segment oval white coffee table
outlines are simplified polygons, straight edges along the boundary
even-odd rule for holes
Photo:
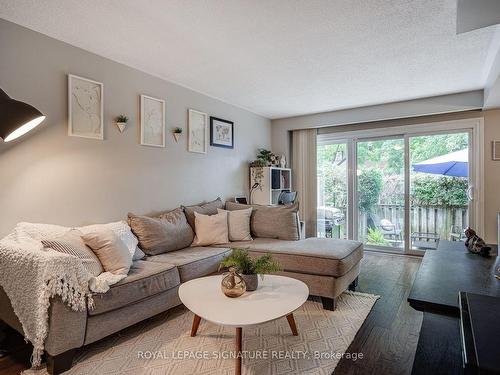
[[[241,354],[242,348],[242,327],[268,322],[286,316],[293,335],[298,335],[293,313],[297,309],[308,299],[309,290],[306,284],[298,280],[282,276],[266,275],[263,281],[259,276],[259,287],[256,291],[248,292],[237,298],[230,298],[224,295],[221,289],[222,275],[218,275],[195,279],[182,284],[179,289],[179,296],[183,304],[195,314],[192,325],[191,336],[195,337],[202,318],[216,324],[236,328],[236,345],[237,353]],[[236,362],[235,374],[241,375],[241,355],[237,355]]]

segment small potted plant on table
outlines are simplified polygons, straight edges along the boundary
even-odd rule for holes
[[[231,254],[224,258],[220,265],[219,269],[228,268],[232,267],[236,268],[245,282],[247,291],[255,291],[258,287],[258,277],[259,273],[263,279],[265,273],[266,274],[281,271],[282,269],[279,263],[273,259],[272,255],[268,254],[258,258],[252,258],[246,250],[236,248],[232,250]]]

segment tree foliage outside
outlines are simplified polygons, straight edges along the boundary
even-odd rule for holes
[[[361,212],[371,212],[373,207],[379,202],[379,197],[383,186],[382,179],[382,174],[379,170],[375,169],[368,169],[362,171],[358,177],[358,205]]]
[[[442,177],[420,176],[413,179],[413,190],[410,197],[412,206],[436,206],[455,207],[466,206],[468,203],[466,192],[468,187],[467,179],[454,177]]]
[[[347,181],[346,158],[347,152],[345,144],[331,144],[318,146],[317,159],[318,186],[322,194],[322,205],[340,208],[347,207]]]
[[[357,151],[359,202],[360,211],[368,212],[377,204],[404,205],[404,139],[388,139],[363,142],[358,143]],[[410,199],[413,206],[443,206],[458,207],[467,205],[466,191],[468,186],[467,179],[461,178],[419,173],[412,173],[411,194]],[[347,153],[346,144],[330,144],[318,146],[317,160],[318,170],[318,178],[323,199],[325,205],[340,208],[347,206],[347,178],[346,157]],[[409,142],[411,163],[416,163],[439,156],[464,149],[468,147],[468,133],[457,133],[412,137]]]

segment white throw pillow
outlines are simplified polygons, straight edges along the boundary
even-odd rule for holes
[[[191,246],[206,246],[216,244],[224,244],[229,242],[228,233],[228,224],[227,213],[226,211],[213,215],[205,215],[195,212],[195,229],[196,235]]]
[[[99,232],[105,230],[110,230],[114,232],[126,245],[131,256],[134,257],[138,243],[138,240],[132,232],[130,226],[124,221],[119,221],[117,222],[108,223],[104,224],[95,224],[77,228],[76,229],[80,230],[84,234],[95,232]]]
[[[85,233],[81,237],[84,242],[94,253],[96,255],[105,271],[117,275],[127,275],[132,264],[132,257],[126,245],[112,229],[103,229],[98,231]]]
[[[228,223],[229,241],[251,241],[252,239],[250,231],[250,221],[252,212],[252,208],[250,208],[241,210],[229,211],[218,209],[219,213],[223,212],[227,212],[228,216]]]

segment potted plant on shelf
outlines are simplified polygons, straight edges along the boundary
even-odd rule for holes
[[[224,258],[220,264],[219,269],[229,268],[233,267],[237,269],[239,273],[245,282],[247,291],[255,291],[258,287],[258,275],[260,274],[263,279],[265,273],[266,274],[281,271],[282,269],[281,265],[273,259],[272,255],[268,254],[258,258],[252,258],[246,250],[235,248],[228,256]]]
[[[123,132],[127,125],[128,119],[128,117],[122,114],[116,117],[116,124],[119,129],[120,132]]]
[[[262,161],[266,163],[265,167],[266,166],[271,166],[276,165],[277,161],[277,158],[275,154],[269,150],[267,150],[262,148],[258,150],[257,159]]]
[[[177,143],[178,143],[180,138],[183,131],[183,129],[179,127],[175,127],[173,130],[173,135],[176,142]]]

